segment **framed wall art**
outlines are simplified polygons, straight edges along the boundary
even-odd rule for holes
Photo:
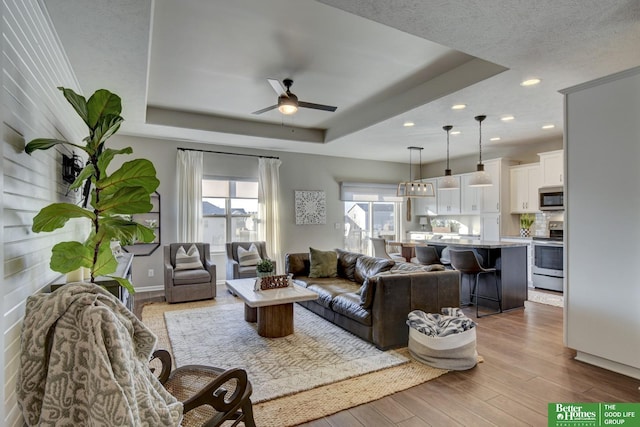
[[[326,195],[324,191],[301,191],[295,190],[295,209],[296,225],[309,225],[326,224]]]

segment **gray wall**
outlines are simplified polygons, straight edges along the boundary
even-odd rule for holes
[[[332,249],[343,246],[343,205],[339,198],[339,182],[345,181],[394,183],[406,178],[408,164],[371,161],[273,151],[244,149],[240,148],[116,135],[108,142],[112,148],[120,148],[128,146],[134,148],[131,158],[146,157],[154,163],[160,183],[158,190],[161,196],[161,222],[162,244],[177,241],[177,216],[176,159],[177,147],[193,148],[238,153],[277,156],[283,161],[280,168],[281,212],[281,246],[283,254],[287,252],[308,251],[309,246],[325,249]],[[327,200],[327,223],[323,225],[295,225],[294,190],[325,190]],[[162,269],[162,249],[158,248],[150,257],[135,257],[133,282],[138,290],[148,287],[155,289],[163,286]],[[247,176],[247,165],[254,164],[257,177],[257,158],[205,154],[205,165],[216,170],[205,170],[205,174],[229,175],[229,164],[244,169],[233,176]],[[218,266],[218,280],[225,280],[224,255],[216,255],[214,260]],[[126,156],[119,156],[113,163],[114,167],[127,160]],[[216,167],[213,158],[224,159],[225,165]],[[148,269],[154,269],[154,277],[148,277]],[[411,224],[404,223],[405,229]]]

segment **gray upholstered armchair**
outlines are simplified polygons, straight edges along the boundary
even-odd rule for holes
[[[164,247],[164,274],[165,296],[166,301],[170,303],[191,301],[215,298],[216,294],[216,266],[210,262],[210,245],[207,243],[172,243]],[[176,254],[181,246],[187,251],[194,244],[198,250],[203,268],[176,269]]]
[[[256,277],[256,265],[244,266],[240,266],[238,256],[238,248],[239,246],[247,250],[250,248],[251,244],[255,244],[261,259],[269,258],[266,249],[266,242],[262,241],[258,241],[254,242],[232,242],[226,244],[226,253],[227,257],[226,268],[226,276],[227,280],[231,279],[248,278]],[[276,264],[273,259],[274,269],[276,268]]]

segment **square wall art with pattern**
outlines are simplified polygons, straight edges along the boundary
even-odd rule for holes
[[[324,191],[301,191],[295,190],[295,207],[296,225],[305,225],[326,224],[326,196]]]

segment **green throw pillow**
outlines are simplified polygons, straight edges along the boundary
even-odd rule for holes
[[[321,251],[313,248],[309,248],[310,254],[310,270],[309,277],[315,278],[337,277],[337,256],[335,251]]]

